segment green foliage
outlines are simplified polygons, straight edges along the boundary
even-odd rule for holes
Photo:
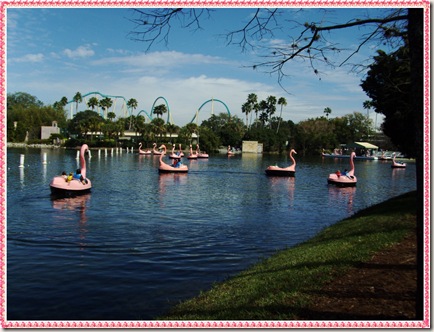
[[[226,113],[221,113],[218,115],[212,115],[208,120],[204,120],[201,125],[201,128],[207,128],[215,134],[220,139],[221,145],[241,146],[243,137],[245,132],[245,127],[242,120],[236,116],[230,116]]]
[[[133,130],[140,136],[145,146],[156,141],[161,142],[167,140],[165,136],[171,136],[178,133],[178,138],[167,137],[169,141],[181,143],[185,146],[192,143],[192,137],[194,133],[198,135],[201,149],[210,152],[216,151],[221,146],[231,145],[239,148],[244,140],[256,140],[264,144],[264,152],[272,152],[285,153],[289,147],[295,148],[301,154],[317,154],[324,148],[335,148],[341,143],[349,143],[368,136],[371,131],[372,124],[364,115],[356,112],[339,118],[329,119],[323,116],[315,119],[309,119],[296,124],[289,120],[284,122],[282,118],[273,116],[276,109],[276,105],[280,105],[280,114],[287,101],[282,97],[278,99],[272,95],[259,102],[255,94],[249,94],[246,103],[242,105],[246,114],[246,124],[239,118],[226,113],[214,114],[199,126],[194,123],[189,123],[181,128],[173,124],[166,123],[161,117],[154,118],[151,123],[145,123],[145,117],[141,115],[115,119],[115,112],[107,112],[107,121],[95,111],[89,110],[77,113],[72,120],[66,121],[65,111],[61,107],[63,101],[57,102],[56,107],[44,106],[36,97],[23,93],[8,96],[8,141],[23,141],[28,130],[30,139],[39,139],[40,125],[51,125],[52,120],[57,120],[60,128],[66,128],[65,137],[71,135],[80,140],[87,138],[87,144],[99,145],[107,139],[106,143],[111,144],[111,140],[117,140],[125,130]],[[105,98],[99,102],[96,98],[91,103],[92,97],[88,103],[88,107],[99,106],[105,109],[109,108],[112,102],[110,98]],[[253,112],[261,114],[253,124],[249,123],[249,113],[251,122]],[[137,107],[135,99],[129,99],[129,108]],[[101,133],[101,137],[94,138],[94,133]],[[157,112],[160,107],[165,109],[165,105],[160,105],[155,108]],[[13,121],[18,121],[16,129],[13,125]],[[86,136],[90,132],[90,139]]]
[[[220,145],[221,146],[222,145],[219,136],[216,135],[213,131],[206,127],[201,126],[198,131],[199,132],[199,136],[200,150],[202,151],[206,151],[209,153],[217,151]]]
[[[312,154],[310,153],[318,154],[325,147],[332,146],[336,146],[336,138],[334,134],[334,127],[333,123],[329,121],[324,117],[322,117],[315,119],[310,119],[300,122],[297,126],[296,137],[297,145],[297,149],[299,152],[303,152],[303,154]]]
[[[382,128],[384,133],[391,138],[392,142],[396,145],[399,150],[411,157],[415,157],[414,137],[416,113],[422,111],[413,109],[411,102],[411,75],[410,66],[409,47],[406,45],[393,54],[387,54],[382,51],[378,51],[378,55],[374,57],[374,63],[370,65],[367,77],[362,82],[361,86],[371,99],[368,106],[373,107],[376,112],[386,115]]]
[[[162,115],[168,111],[166,105],[164,104],[160,104],[162,105],[155,106],[152,113],[157,114],[157,117],[161,117]]]
[[[295,140],[296,144],[296,150],[304,155],[314,154],[318,154],[324,149],[339,147],[339,144],[347,144],[356,141],[365,140],[372,131],[372,121],[366,116],[358,112],[344,116],[328,120],[326,117],[320,117],[299,122],[296,126]]]
[[[97,108],[99,105],[99,101],[97,97],[93,96],[94,97],[91,97],[87,103],[87,106],[91,108],[93,110],[94,110],[96,106]]]
[[[99,114],[94,111],[90,110],[85,110],[87,111],[80,112],[75,115],[72,120],[69,121],[68,126],[68,132],[73,135],[78,135],[78,138],[84,138],[87,132],[97,132],[102,129],[102,125],[105,121]],[[92,141],[92,135],[91,138]]]
[[[151,121],[150,128],[152,132],[156,137],[160,137],[164,134],[166,133],[166,129],[164,120],[160,118],[155,118]],[[161,139],[157,139],[159,143],[161,140]]]
[[[99,101],[99,105],[103,110],[104,112],[110,108],[112,106],[113,102],[110,97],[105,97],[105,98]]]
[[[59,127],[66,126],[66,116],[64,110],[58,107],[50,106],[46,106],[34,96],[23,92],[16,93],[7,95],[7,139],[11,142],[23,142],[27,136],[29,140],[40,140],[41,126],[51,126],[53,121],[57,121]]]

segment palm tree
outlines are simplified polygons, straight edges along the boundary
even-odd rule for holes
[[[131,130],[132,124],[132,114],[134,110],[138,107],[138,103],[136,99],[132,98],[128,100],[127,105],[127,106],[133,110],[130,114],[129,130]]]
[[[268,121],[268,111],[267,113],[268,106],[267,102],[264,100],[262,100],[258,105],[257,112],[261,111],[260,116],[259,114],[259,119],[262,124],[262,127],[264,127],[266,122]]]
[[[113,112],[108,112],[107,116],[110,121],[112,122],[115,117],[116,119],[116,114]]]
[[[82,96],[80,92],[77,92],[73,98],[74,102],[76,102],[76,115],[78,111],[78,104],[82,102]]]
[[[248,129],[248,115],[252,110],[252,109],[250,104],[246,102],[242,106],[242,113],[245,113],[246,115],[246,126]]]
[[[162,105],[155,106],[153,110],[154,113],[157,114],[157,118],[162,116],[163,114],[167,112],[167,108],[165,104],[160,104]]]
[[[192,134],[196,132],[198,128],[198,125],[195,123],[189,122],[185,127],[187,131],[188,137],[190,141],[189,143],[191,144],[191,142]]]
[[[329,107],[328,108],[327,106],[324,110],[324,113],[326,114],[327,120],[329,115],[332,111]]]
[[[87,106],[91,108],[94,112],[95,106],[96,108],[99,104],[99,99],[98,101],[97,97],[91,97],[87,103]]]
[[[251,93],[248,95],[247,102],[250,106],[251,110],[250,109],[250,113],[252,109],[253,110],[255,111],[256,117],[256,119],[257,121],[259,108],[258,105],[257,96],[255,93]]]
[[[272,117],[276,111],[276,106],[277,100],[275,96],[269,96],[266,101],[267,103],[267,108],[266,113],[267,111],[268,119],[272,120],[271,119]],[[270,130],[271,128],[271,120],[270,122]]]
[[[162,134],[165,133],[166,130],[164,120],[160,118],[156,118],[151,121],[152,130],[155,135],[161,137]]]
[[[106,120],[107,118],[107,116],[106,111],[111,107],[113,103],[111,99],[107,97],[106,97],[100,101],[99,102],[99,106],[103,109],[105,116]]]
[[[66,106],[68,102],[67,96],[66,98],[65,96],[61,98],[60,102],[59,102],[62,107]]]
[[[277,134],[279,130],[282,117],[282,114],[283,106],[286,106],[287,104],[286,99],[284,97],[280,97],[277,103],[281,106],[280,114],[279,118],[278,125],[276,132],[276,134]]]
[[[166,129],[170,136],[171,139],[172,135],[173,134],[178,133],[180,128],[176,125],[172,123],[170,123],[166,125]]]
[[[265,124],[268,120],[268,116],[267,112],[263,111],[259,116],[259,120],[261,121],[263,127],[265,127]]]
[[[63,109],[63,107],[67,105],[68,101],[66,97],[62,97],[60,101],[58,101],[54,102],[53,107],[57,109],[58,108]]]

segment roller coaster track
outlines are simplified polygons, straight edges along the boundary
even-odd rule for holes
[[[231,115],[230,111],[227,105],[222,101],[221,100],[212,98],[204,102],[198,109],[198,110],[193,118],[190,122],[191,123],[192,123],[198,120],[198,117],[199,113],[203,106],[210,102],[213,103],[214,101],[217,102],[221,103],[226,109],[227,112],[230,117]]]
[[[90,92],[83,95],[82,96],[82,100],[83,98],[87,106],[86,100],[86,97],[90,95],[98,95],[102,97],[103,98],[107,98],[114,99],[115,101],[113,107],[115,110],[117,98],[118,99],[122,99],[123,101],[121,111],[124,110],[124,116],[128,108],[127,105],[127,101],[125,97],[121,96],[116,96],[103,94],[97,91],[93,91],[95,92]],[[67,104],[71,104],[71,119],[72,117],[72,104],[76,102],[75,101],[73,98],[72,100],[68,101]],[[132,112],[132,109],[130,109],[130,116]]]
[[[127,101],[125,97],[121,96],[107,95],[96,91],[92,92],[89,92],[83,95],[82,96],[87,106],[86,99],[89,95],[98,95],[104,98],[108,98],[116,100],[112,108],[115,109],[117,99],[122,99],[123,101],[122,107],[121,111],[124,110],[124,115],[127,115],[127,110],[130,117],[132,115],[133,109],[127,106]],[[162,96],[158,96],[154,101],[152,105],[150,115],[146,110],[141,110],[137,113],[137,117],[138,116],[143,113],[145,114],[147,118],[151,121],[153,120],[153,112],[156,105],[157,101],[161,99],[164,100],[168,112],[167,119],[166,123],[174,123],[170,109],[169,104],[166,98]],[[230,110],[226,104],[222,100],[212,98],[206,101],[199,107],[190,123],[197,122],[199,113],[200,111],[206,104],[216,102],[221,103],[225,107],[227,112],[230,117],[231,115]],[[72,110],[73,103],[76,103],[74,99],[71,100],[66,103],[71,104],[71,108],[70,115],[71,113],[71,120],[73,116],[73,108]]]

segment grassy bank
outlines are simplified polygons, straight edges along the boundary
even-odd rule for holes
[[[222,283],[215,284],[209,291],[203,292],[197,297],[176,305],[167,316],[157,318],[164,320],[295,320],[312,299],[311,295],[318,291],[325,282],[332,280],[352,267],[370,259],[373,254],[388,246],[399,242],[416,228],[416,193],[411,192],[366,209],[324,230],[312,239],[293,248],[281,251]]]

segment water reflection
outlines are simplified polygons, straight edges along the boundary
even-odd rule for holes
[[[262,154],[248,153],[246,153],[241,155],[242,156],[241,161],[242,168],[245,169],[251,170],[253,168],[255,169],[262,165]]]
[[[188,173],[160,173],[158,183],[159,181],[159,189],[160,207],[163,208],[165,207],[165,198],[169,198],[169,202],[172,201],[174,197],[180,197],[180,192],[179,187],[186,184],[188,179]]]
[[[19,168],[19,175],[20,179],[21,189],[23,189],[24,185],[24,168]]]
[[[329,205],[331,205],[331,208],[342,208],[346,207],[348,215],[352,215],[354,211],[353,210],[353,204],[356,193],[356,187],[345,187],[343,188],[329,185]]]
[[[294,200],[295,182],[295,177],[280,177],[270,176],[272,177],[267,177],[269,181],[271,184],[271,188],[273,191],[273,195],[279,197],[287,197],[291,207],[292,205]]]
[[[87,228],[87,223],[88,219],[86,213],[87,206],[91,196],[90,192],[89,194],[82,195],[74,197],[70,197],[60,198],[52,197],[52,207],[57,210],[67,211],[74,214],[68,214],[69,219],[76,219],[72,217],[75,216],[75,212],[78,212],[79,218],[78,222],[79,228],[79,239],[83,242],[86,238]],[[80,242],[80,248],[84,248],[87,244]]]
[[[405,168],[392,168],[392,178],[397,179],[395,178],[402,177],[405,175]]]

